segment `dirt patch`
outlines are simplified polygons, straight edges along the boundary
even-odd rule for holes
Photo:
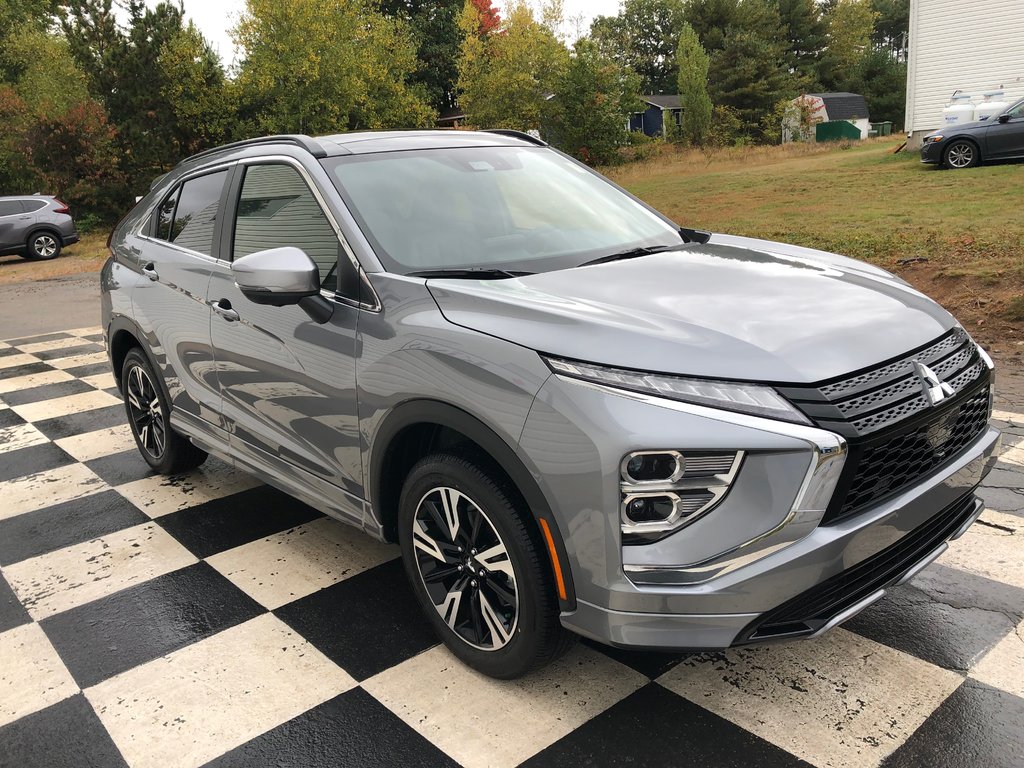
[[[80,242],[64,249],[57,259],[46,261],[36,261],[25,259],[17,255],[0,256],[0,285],[8,285],[38,280],[44,280],[72,275],[99,271],[107,257],[106,244],[106,234],[91,234],[83,236]]]

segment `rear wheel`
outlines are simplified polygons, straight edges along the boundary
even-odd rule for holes
[[[40,231],[32,234],[29,238],[26,245],[26,250],[27,258],[37,260],[48,260],[57,258],[61,251],[61,243],[59,237],[48,231]]]
[[[170,407],[159,381],[148,360],[140,349],[136,348],[127,353],[122,369],[122,388],[130,427],[141,455],[153,469],[162,474],[175,474],[197,467],[205,461],[208,454],[170,428]]]
[[[399,536],[404,563],[415,594],[428,619],[447,647],[466,664],[488,675],[500,678],[516,678],[559,657],[575,639],[560,626],[558,602],[546,555],[529,511],[523,509],[517,493],[498,472],[458,454],[445,453],[428,456],[415,465],[405,481],[399,506]]]
[[[949,168],[956,169],[964,169],[973,167],[979,164],[980,160],[980,153],[977,147],[972,142],[964,140],[959,140],[950,144],[945,153],[945,163]]]

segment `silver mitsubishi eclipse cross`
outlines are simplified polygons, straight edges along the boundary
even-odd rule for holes
[[[412,589],[439,638],[465,663],[495,678],[518,677],[556,658],[577,634],[618,647],[671,650],[717,649],[818,636],[858,613],[932,562],[975,521],[983,507],[973,491],[993,463],[1000,436],[990,425],[993,363],[951,315],[902,280],[878,268],[826,252],[681,227],[593,171],[530,136],[513,132],[417,131],[266,137],[223,146],[189,158],[159,179],[113,232],[101,281],[107,349],[139,450],[156,472],[176,473],[198,466],[211,452],[325,513],[399,546]]]

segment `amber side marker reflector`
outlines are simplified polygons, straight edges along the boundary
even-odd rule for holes
[[[551,532],[547,521],[543,518],[539,518],[540,525],[549,551],[555,574],[558,592],[560,599],[564,601],[567,600],[567,593],[560,563]]]

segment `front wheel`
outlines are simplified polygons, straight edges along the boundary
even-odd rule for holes
[[[414,466],[404,484],[399,507],[399,537],[404,564],[415,594],[430,623],[447,647],[466,664],[489,676],[506,679],[518,677],[559,657],[571,644],[573,637],[560,626],[558,599],[545,552],[532,518],[515,491],[498,471],[459,454],[429,455]]]
[[[173,430],[170,425],[170,405],[148,360],[140,348],[134,348],[127,354],[123,365],[121,382],[130,428],[142,457],[157,472],[163,474],[175,474],[197,467],[205,461],[207,453]]]
[[[980,154],[978,149],[972,142],[963,140],[953,142],[946,150],[945,155],[945,164],[950,168],[959,170],[973,167],[979,164],[980,160]]]
[[[55,235],[49,232],[34,232],[28,240],[26,246],[27,258],[35,260],[49,260],[57,258],[61,251],[61,243],[59,238]]]

